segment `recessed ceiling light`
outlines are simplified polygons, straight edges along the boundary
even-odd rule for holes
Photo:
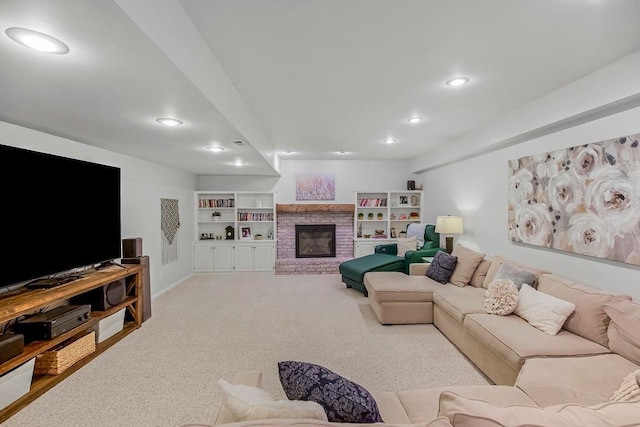
[[[180,120],[172,118],[159,118],[155,120],[159,123],[169,127],[175,127],[183,124],[184,123]]]
[[[339,151],[338,154],[343,155],[347,154],[346,151]]]
[[[205,148],[208,150],[214,152],[221,152],[225,150],[223,147],[217,146],[210,146]]]
[[[293,153],[291,150],[288,150],[283,153],[289,155]]]
[[[446,85],[454,87],[461,86],[468,83],[470,79],[466,77],[457,77],[452,79],[451,79],[446,82]]]
[[[61,41],[49,35],[36,31],[18,27],[11,27],[5,31],[8,37],[20,44],[27,47],[46,53],[65,54],[69,52],[69,47]]]
[[[246,164],[244,162],[240,160],[236,160],[233,164],[236,166],[242,166]]]
[[[392,144],[397,142],[397,140],[393,138],[389,137],[390,138],[386,138],[384,142],[387,144]]]
[[[413,117],[409,117],[411,118],[407,119],[407,122],[411,124],[416,124],[421,122],[424,120],[423,117],[415,116]]]

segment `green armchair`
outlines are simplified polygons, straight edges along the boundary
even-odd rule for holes
[[[424,229],[424,244],[420,249],[413,251],[406,251],[404,259],[404,270],[405,274],[409,274],[409,265],[412,263],[420,263],[424,262],[423,257],[433,257],[440,250],[445,251],[445,249],[440,247],[440,234],[435,232],[435,225],[427,224]],[[389,244],[379,245],[375,247],[375,253],[382,254],[397,255],[397,244]],[[410,224],[407,228],[408,231]]]

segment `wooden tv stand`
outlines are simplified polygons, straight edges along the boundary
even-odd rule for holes
[[[51,340],[43,341],[36,341],[26,344],[23,353],[0,365],[0,376],[4,374],[42,353],[55,347],[70,338],[83,334],[96,327],[99,321],[125,308],[127,313],[123,330],[100,343],[96,344],[96,350],[58,375],[34,375],[29,392],[0,411],[0,424],[19,411],[48,390],[88,363],[116,343],[142,325],[142,276],[143,266],[136,264],[127,264],[120,266],[114,265],[95,271],[83,273],[83,277],[56,287],[45,289],[25,289],[21,292],[11,291],[4,296],[0,293],[0,325],[25,315],[66,300],[72,297],[121,279],[127,279],[127,298],[121,303],[104,311],[92,311],[89,321]]]

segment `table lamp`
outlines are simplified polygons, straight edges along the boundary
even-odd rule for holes
[[[463,226],[461,217],[453,216],[447,215],[449,216],[438,216],[436,221],[435,232],[440,233],[446,234],[446,252],[450,254],[453,250],[453,234],[459,234],[463,233]]]

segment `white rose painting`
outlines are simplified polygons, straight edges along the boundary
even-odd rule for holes
[[[640,266],[640,134],[634,134],[604,141],[577,146],[509,161],[508,208],[509,236],[513,241],[622,262]]]

